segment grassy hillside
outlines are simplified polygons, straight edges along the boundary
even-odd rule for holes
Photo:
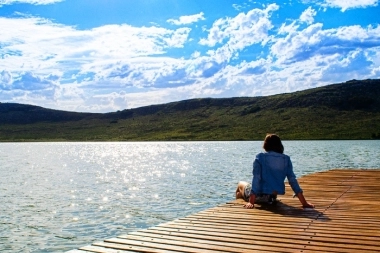
[[[48,109],[34,106],[8,103],[0,103],[0,141],[114,141],[193,140],[262,140],[266,133],[270,132],[279,134],[284,139],[367,139],[380,138],[380,80],[367,80],[359,81],[353,80],[348,82],[297,92],[264,97],[247,97],[216,99],[195,99],[159,105],[154,105],[104,114],[67,112]]]

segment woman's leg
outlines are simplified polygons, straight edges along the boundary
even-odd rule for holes
[[[240,181],[238,184],[236,191],[236,199],[243,198],[244,198],[244,190],[246,186],[248,183],[244,181]]]

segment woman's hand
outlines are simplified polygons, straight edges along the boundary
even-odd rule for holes
[[[254,207],[255,200],[256,198],[255,194],[250,194],[249,202],[244,205],[244,208],[249,209],[253,209]]]
[[[303,203],[303,208],[315,208],[315,205],[308,202],[307,201],[304,205]]]
[[[316,207],[312,204],[306,201],[305,197],[304,197],[302,192],[299,192],[296,196],[298,197],[304,209],[305,208],[313,208]]]
[[[249,209],[253,209],[254,207],[254,205],[249,202],[245,204],[244,207],[244,208]]]

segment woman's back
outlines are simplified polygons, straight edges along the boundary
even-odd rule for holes
[[[257,191],[258,193],[271,194],[285,194],[285,185],[284,183],[286,177],[294,191],[298,193],[301,190],[296,179],[296,177],[293,171],[293,167],[289,156],[277,152],[269,151],[271,152],[260,153],[257,155],[253,165],[253,185],[254,191]]]

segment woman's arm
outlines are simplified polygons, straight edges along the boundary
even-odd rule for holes
[[[260,189],[262,188],[261,183],[261,169],[262,171],[260,160],[259,162],[259,158],[260,154],[258,154],[255,159],[253,165],[253,172],[252,187],[250,195],[249,202],[244,205],[245,208],[250,208],[248,209],[254,208],[255,198],[256,200],[256,194],[259,193]]]
[[[245,208],[250,209],[254,208],[254,205],[256,196],[255,194],[251,194],[250,197],[249,202],[244,205]]]
[[[298,193],[302,192],[302,190],[300,187],[295,174],[293,170],[293,166],[291,161],[289,156],[287,160],[286,176],[288,180],[288,182],[292,189],[295,194],[298,195]]]
[[[307,202],[302,192],[299,192],[297,195],[298,198],[304,208],[313,208],[316,206],[312,204],[308,202]]]
[[[260,158],[261,154],[257,154],[256,158],[253,163],[253,172],[252,170],[253,176],[251,186],[252,186],[251,193],[250,195],[254,194],[258,194],[261,193],[262,189],[262,165],[260,161]]]

